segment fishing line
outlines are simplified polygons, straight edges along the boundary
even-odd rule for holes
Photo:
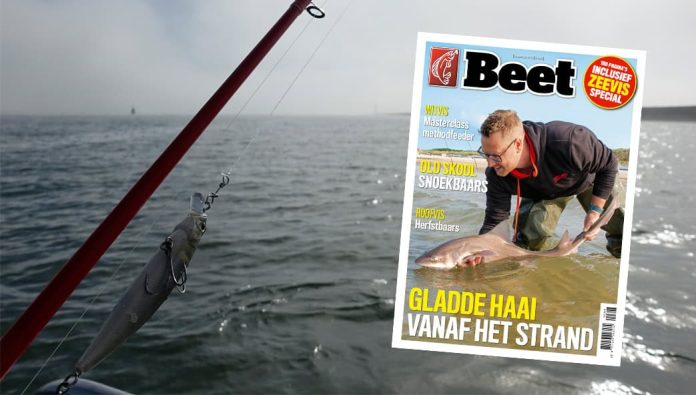
[[[324,43],[333,30],[343,18],[352,3],[352,0],[350,0],[339,16],[334,22],[302,67],[280,97],[269,114],[271,117],[275,112],[288,93],[294,86],[297,81]],[[253,143],[261,130],[257,130],[248,143],[244,147],[239,155],[233,162],[227,171],[222,174],[224,183],[224,177],[230,177],[236,164],[243,156],[249,146]],[[217,193],[213,193],[214,197],[217,197]],[[324,3],[324,4],[328,3],[328,0]],[[250,98],[247,103],[252,99]]]
[[[108,284],[114,280],[122,267],[131,257],[133,251],[138,247],[143,246],[144,241],[133,246],[112,274],[108,282],[103,285],[98,292],[91,300],[81,314],[37,371],[21,393],[22,395],[26,392],[74,330],[96,301],[106,290]],[[283,60],[304,33],[315,18],[310,18],[292,42],[268,72],[263,79],[233,118],[223,130],[231,130],[231,126],[265,83],[277,67]],[[331,32],[338,22],[343,16],[350,5],[350,2],[327,33],[304,65],[299,73],[301,74],[316,53],[318,49],[324,42],[326,38]],[[252,144],[259,132],[258,130],[250,141],[246,144],[242,151],[232,165],[227,174],[231,174],[232,168],[243,155],[248,147]],[[297,80],[300,74],[298,74],[276,104],[270,115],[275,111],[282,100]],[[148,228],[137,235],[138,237],[152,230],[156,221],[153,219]],[[183,191],[175,196],[177,199],[185,192]],[[321,5],[324,6],[328,3],[328,0]],[[168,209],[171,204],[163,206]],[[218,190],[225,185],[221,185]],[[131,123],[130,127],[135,126]]]
[[[73,330],[77,327],[83,318],[97,299],[106,291],[108,285],[115,280],[121,268],[130,258],[134,250],[138,247],[142,246],[142,241],[141,244],[136,244],[131,248],[112,274],[107,282],[102,285],[98,293],[93,297],[77,320],[73,324],[64,336],[41,366],[20,394],[22,395],[26,393],[26,392],[48,363],[56,353],[65,341],[71,334]],[[156,221],[152,221],[149,228],[143,230],[136,236],[139,238],[144,234],[151,231]]]
[[[135,248],[143,245],[138,243],[131,248],[112,274],[107,283],[103,285],[97,294],[92,299],[79,317],[56,346],[31,379],[21,392],[21,395],[25,394],[26,392],[50,361],[65,341],[90,309],[94,303],[106,290],[107,284],[115,280],[122,266],[127,262]],[[134,130],[138,127],[142,126],[142,124],[130,119],[130,121],[125,129],[121,130],[126,134]],[[137,234],[138,238],[147,232],[151,231],[155,223],[153,220],[148,229],[144,230]],[[44,167],[44,163],[42,162],[39,169],[39,173],[42,173],[41,168]],[[43,178],[43,175],[38,178]]]
[[[239,116],[246,108],[249,103],[256,95],[260,89],[266,82],[273,73],[277,67],[293,47],[309,26],[316,18],[310,18],[300,32],[295,38],[290,45],[279,58],[252,93],[243,104],[239,110],[223,129],[224,132],[231,131],[232,124],[237,120]],[[251,142],[251,140],[243,149],[239,156],[241,156]],[[326,0],[322,6],[325,6],[329,0]],[[252,139],[258,134],[258,130]]]
[[[270,114],[273,115],[275,111],[283,100],[289,91],[294,85],[304,71],[315,55],[322,46],[328,37],[346,13],[352,2],[352,0],[349,0],[347,5],[333,24],[324,36],[317,47],[314,50],[299,72],[285,91],[274,107]]]

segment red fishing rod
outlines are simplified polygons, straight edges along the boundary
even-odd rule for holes
[[[0,340],[0,379],[4,378],[6,374],[93,267],[176,165],[260,62],[305,8],[313,17],[320,18],[325,14],[309,0],[295,0],[289,8],[192,119],[103,221],[3,336]]]

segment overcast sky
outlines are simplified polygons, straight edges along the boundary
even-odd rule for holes
[[[371,114],[375,112],[408,112],[410,107],[416,38],[419,31],[647,50],[647,59],[644,106],[696,105],[695,7],[691,1],[509,1],[321,0],[328,18],[312,21],[295,46],[253,98],[244,113],[268,114],[346,6],[346,12],[280,105],[277,114]],[[125,114],[134,105],[141,114],[194,114],[290,4],[292,0],[148,1],[67,1],[1,0],[0,108],[3,114]],[[310,19],[304,12],[226,108],[227,113],[235,113]]]

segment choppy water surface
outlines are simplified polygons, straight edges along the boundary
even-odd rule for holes
[[[96,295],[100,295],[30,388],[67,375],[121,294],[171,229],[185,216],[191,191],[209,192],[217,187],[219,172],[234,164],[232,181],[211,209],[207,231],[190,268],[187,294],[173,294],[148,324],[115,353],[85,377],[136,393],[176,393],[437,392],[651,393],[692,392],[696,370],[696,306],[693,285],[696,274],[696,219],[690,157],[696,148],[696,123],[643,122],[642,135],[622,368],[612,368],[391,349],[390,344],[405,171],[408,118],[398,115],[360,118],[245,117],[232,123],[223,117],[199,141],[46,328],[1,385],[2,393],[20,393]],[[188,120],[179,117],[130,117],[3,117],[1,124],[0,186],[1,326],[3,333]],[[520,282],[521,278],[543,274],[540,268],[566,273],[554,281],[583,282],[583,271],[609,274],[616,261],[575,259],[556,266],[540,261],[535,268],[512,266],[486,268],[489,281]],[[413,277],[442,275],[415,271]]]
[[[619,260],[612,257],[605,251],[606,240],[602,231],[593,241],[583,243],[579,248],[579,253],[566,257],[539,257],[531,259],[505,259],[473,267],[444,270],[422,268],[415,263],[416,258],[425,252],[451,239],[477,234],[484,219],[485,205],[485,193],[435,190],[415,187],[414,207],[445,209],[446,216],[442,223],[462,225],[459,232],[437,232],[415,229],[411,230],[411,242],[409,246],[409,261],[406,279],[406,296],[412,287],[484,293],[489,296],[495,294],[537,297],[536,321],[544,324],[591,328],[598,328],[600,303],[616,303],[619,278]],[[547,248],[554,247],[563,232],[568,231],[572,239],[581,232],[585,214],[577,200],[572,200],[565,209],[556,230],[556,238],[547,242]],[[472,334],[458,344],[494,347],[514,347],[514,343],[508,345],[474,342]],[[404,339],[427,342],[431,340],[408,336],[407,314],[411,311],[405,302],[403,333]],[[623,202],[625,195],[625,176],[615,189],[616,196]],[[476,180],[486,180],[482,169],[476,173]],[[584,354],[596,355],[596,340],[592,349]],[[414,210],[411,220],[412,226],[417,219]],[[445,343],[458,343],[450,340],[433,340]],[[416,186],[421,173],[416,169]],[[545,349],[544,351],[558,352],[563,350]],[[538,351],[539,347],[528,347],[527,349]],[[515,207],[514,196],[510,207]]]

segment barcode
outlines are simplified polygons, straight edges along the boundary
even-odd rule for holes
[[[600,326],[602,326],[601,333],[600,348],[603,350],[612,350],[613,346],[614,328],[614,323],[604,323]]]
[[[599,315],[597,356],[603,359],[612,360],[616,360],[620,359],[621,353],[621,327],[617,327],[617,322],[618,306],[615,304],[600,303],[600,308]]]

